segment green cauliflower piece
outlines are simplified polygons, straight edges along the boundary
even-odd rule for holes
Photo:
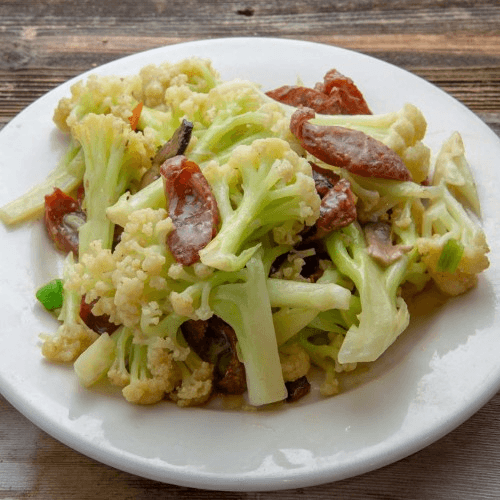
[[[250,146],[240,146],[233,153],[227,163],[223,165],[213,162],[206,166],[203,172],[209,183],[218,205],[221,222],[219,232],[204,249],[199,252],[202,263],[221,270],[234,271],[242,268],[261,245],[253,240],[272,230],[277,243],[289,244],[300,239],[298,234],[305,225],[312,225],[319,215],[320,198],[317,194],[310,166],[306,160],[298,156],[284,140],[272,138],[257,140]]]
[[[360,299],[361,311],[358,317],[359,324],[353,324],[347,332],[338,355],[338,362],[345,363],[369,362],[377,360],[405,329],[409,323],[409,313],[405,302],[398,294],[399,287],[404,282],[409,265],[418,255],[415,248],[387,266],[383,266],[371,256],[361,226],[355,222],[346,227],[333,233],[326,240],[328,252],[337,269],[354,283]]]

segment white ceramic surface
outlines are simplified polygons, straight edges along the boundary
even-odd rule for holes
[[[421,108],[429,123],[426,143],[435,150],[455,129],[462,134],[482,201],[484,225],[491,248],[491,266],[471,293],[435,308],[430,315],[417,316],[409,329],[372,368],[351,380],[349,390],[335,398],[320,400],[313,394],[298,404],[264,412],[221,411],[213,408],[179,409],[167,403],[147,408],[128,405],[119,394],[103,386],[89,392],[79,387],[70,368],[48,364],[41,357],[37,337],[40,332],[53,330],[57,324],[35,303],[34,290],[60,272],[61,258],[51,246],[39,221],[13,229],[0,228],[0,298],[2,361],[0,365],[0,392],[20,411],[46,432],[78,451],[111,466],[162,482],[219,490],[270,490],[301,487],[337,480],[370,471],[404,457],[428,445],[462,423],[492,397],[500,386],[499,258],[497,248],[499,238],[498,211],[500,140],[482,121],[457,101],[418,77],[379,60],[334,47],[299,41],[253,38],[193,42],[156,49],[121,59],[94,70],[102,74],[132,74],[145,64],[196,56],[210,58],[225,79],[237,77],[258,81],[266,89],[295,82],[298,76],[308,85],[320,81],[327,70],[333,67],[352,78],[360,87],[374,112],[393,111],[409,101]],[[69,93],[70,81],[36,101],[8,124],[0,133],[0,205],[8,202],[46,175],[61,153],[64,139],[51,123],[52,112],[58,100]]]

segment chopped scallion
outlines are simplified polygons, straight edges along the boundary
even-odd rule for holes
[[[463,254],[464,246],[458,241],[452,238],[448,240],[444,246],[438,261],[437,266],[437,272],[447,272],[451,273],[455,272],[459,264]]]

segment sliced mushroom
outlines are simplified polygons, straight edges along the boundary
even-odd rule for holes
[[[413,248],[411,245],[394,245],[391,236],[391,227],[388,223],[382,222],[377,222],[373,223],[369,223],[364,226],[364,231],[365,237],[368,247],[368,253],[378,262],[384,266],[388,266],[399,259]]]
[[[285,383],[288,393],[286,401],[290,403],[295,402],[299,400],[310,392],[311,386],[306,376],[304,376],[294,381]]]
[[[184,119],[181,124],[176,130],[169,141],[166,142],[158,151],[153,159],[151,168],[145,172],[139,184],[139,190],[142,189],[160,177],[160,167],[166,160],[178,155],[183,155],[189,144],[193,127],[193,123]]]
[[[215,315],[208,320],[188,320],[181,327],[183,335],[190,346],[203,360],[211,363],[215,366],[214,374],[215,378],[214,385],[216,390],[221,393],[237,395],[242,394],[246,391],[246,376],[244,364],[237,357],[237,338],[233,328]]]

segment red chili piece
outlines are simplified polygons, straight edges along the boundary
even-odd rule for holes
[[[56,187],[53,193],[45,196],[45,224],[49,234],[58,249],[67,253],[71,251],[76,255],[78,254],[78,228],[86,221],[86,215],[82,210],[79,202]]]
[[[283,86],[267,92],[268,96],[280,102],[296,107],[307,107],[313,109],[318,113],[325,114],[342,114],[346,115],[365,114],[372,114],[363,96],[352,80],[346,77],[334,69],[332,69],[325,75],[323,83],[317,83],[314,89],[301,86]]]
[[[216,234],[219,221],[219,214],[217,204],[209,185],[197,164],[188,160],[184,155],[178,155],[164,162],[160,169],[161,174],[165,181],[165,192],[168,203],[168,212],[174,224],[174,229],[167,235],[167,243],[176,261],[184,265],[191,265],[199,260],[199,251],[207,245]]]
[[[298,110],[291,116],[290,128],[292,132],[298,139],[304,149],[320,160],[330,165],[344,168],[352,173],[360,176],[407,181],[411,180],[411,175],[401,158],[390,148],[379,141],[362,132],[343,127],[315,125],[307,121],[315,117],[315,111],[306,107]]]
[[[82,320],[87,326],[89,328],[99,334],[107,333],[110,334],[117,330],[119,326],[109,321],[109,315],[103,315],[97,316],[93,314],[92,309],[97,300],[90,303],[85,302],[85,297],[82,297],[80,308],[80,316]]]

